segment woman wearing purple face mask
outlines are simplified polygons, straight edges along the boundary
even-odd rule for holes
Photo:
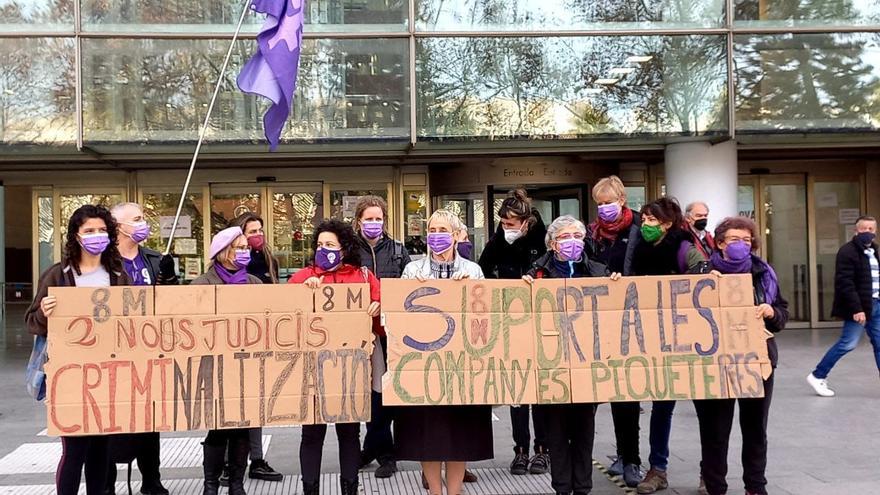
[[[385,230],[385,223],[387,215],[387,204],[381,197],[370,195],[361,197],[356,205],[353,226],[358,234],[357,238],[361,262],[370,269],[378,279],[399,278],[405,267],[411,260],[407,248],[400,242],[389,236]],[[392,433],[392,419],[389,409],[382,406],[381,384],[377,382],[371,393],[371,419],[366,426],[366,432],[361,453],[361,467],[365,467],[374,461],[378,461],[379,465],[374,474],[375,478],[389,478],[397,472]],[[373,318],[373,329],[378,338],[372,358],[386,364],[387,338],[379,317]]]
[[[547,431],[547,443],[550,459],[551,484],[556,494],[589,493],[592,488],[592,465],[596,404],[556,404],[534,406],[536,411],[543,416]],[[545,241],[548,252],[534,263],[533,268],[522,278],[530,284],[537,278],[568,278],[603,277],[608,275],[606,266],[593,260],[583,247],[587,229],[582,222],[569,215],[565,215],[556,219],[548,226]],[[611,279],[620,278],[616,272]],[[559,345],[566,345],[560,340]]]
[[[25,318],[29,332],[46,338],[48,331],[48,319],[53,313],[57,304],[56,297],[47,295],[49,287],[75,286],[80,287],[102,287],[122,285],[130,285],[131,281],[123,269],[117,246],[117,225],[109,211],[101,206],[86,205],[77,209],[69,219],[62,261],[46,270],[40,277],[34,301],[27,311]],[[78,493],[83,470],[85,465],[87,495],[103,494],[107,476],[108,454],[108,436],[100,435],[62,437],[63,453],[56,472],[56,492],[62,495],[74,495]]]
[[[765,475],[767,459],[767,426],[775,373],[763,381],[764,397],[752,399],[719,399],[694,401],[699,422],[702,452],[701,475],[707,494],[718,495],[727,493],[728,486],[726,481],[728,450],[736,402],[739,403],[740,424],[742,435],[743,481],[747,494],[765,495],[767,481]],[[772,267],[754,253],[758,247],[757,227],[751,219],[744,217],[725,218],[716,228],[715,235],[718,250],[712,253],[710,261],[714,273],[723,276],[727,274],[750,274],[754,293],[756,309],[755,318],[762,319],[766,329],[776,334],[784,328],[788,319],[788,302],[781,296],[778,280]],[[775,338],[769,338],[767,342],[771,365],[775,370],[778,360],[778,350]]]
[[[243,483],[250,447],[249,428],[210,430],[203,443],[204,495],[217,495],[220,485],[220,477],[224,469],[226,453],[228,448],[229,495],[245,495]],[[261,284],[261,279],[247,273],[247,266],[250,261],[250,250],[247,239],[240,227],[234,226],[225,229],[217,233],[212,240],[209,255],[211,264],[203,274],[192,282],[193,285],[255,284]]]
[[[442,470],[445,463],[447,494],[458,495],[462,493],[462,485],[465,480],[467,462],[491,459],[494,455],[490,406],[412,406],[398,408],[394,423],[395,445],[397,454],[400,460],[420,461],[430,495],[440,495],[443,488]],[[424,282],[430,279],[449,279],[456,280],[484,278],[479,265],[460,256],[456,250],[455,234],[463,228],[460,219],[450,211],[441,209],[433,212],[427,224],[429,253],[427,257],[407,264],[401,278],[418,280]]]

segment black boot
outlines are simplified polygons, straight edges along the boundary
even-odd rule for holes
[[[218,446],[203,444],[203,458],[204,482],[203,495],[217,495],[220,487],[219,478],[224,466],[226,446]]]
[[[315,482],[311,483],[303,481],[303,495],[320,495],[320,489],[319,482]]]
[[[247,434],[232,436],[229,441],[229,495],[247,495],[243,485],[250,449],[250,442]]]
[[[358,486],[359,484],[358,479],[350,480],[340,479],[341,495],[358,495]]]

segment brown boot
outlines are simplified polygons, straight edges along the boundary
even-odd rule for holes
[[[651,468],[648,472],[643,480],[637,485],[637,494],[652,494],[660,490],[668,488],[667,472],[661,471]]]

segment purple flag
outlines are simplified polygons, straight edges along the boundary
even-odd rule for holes
[[[282,130],[289,115],[294,96],[300,56],[304,19],[304,0],[253,0],[251,7],[254,11],[267,14],[267,18],[257,37],[259,51],[250,59],[240,72],[237,81],[239,87],[243,92],[255,94],[268,98],[273,103],[264,116],[264,129],[266,137],[270,144],[270,150],[275,150],[279,142]]]

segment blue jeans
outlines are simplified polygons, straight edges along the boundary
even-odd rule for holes
[[[874,356],[879,371],[880,369],[880,302],[876,298],[873,302],[872,316],[864,326],[857,323],[851,319],[845,321],[840,338],[827,352],[812,373],[816,378],[825,379],[839,359],[857,347],[863,331],[867,332],[874,351]]]
[[[661,471],[666,471],[668,466],[669,452],[669,442],[671,430],[672,415],[677,401],[654,401],[652,405],[649,439],[650,448],[649,461],[651,468]]]

